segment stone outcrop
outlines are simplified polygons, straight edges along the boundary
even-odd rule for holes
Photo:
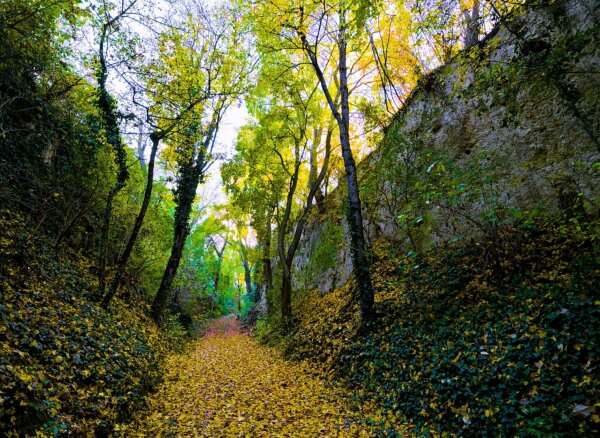
[[[400,135],[410,148],[398,147],[398,160],[406,159],[404,153],[441,156],[456,169],[465,171],[479,165],[490,178],[485,188],[498,206],[504,210],[553,213],[557,214],[576,207],[594,215],[598,214],[598,197],[600,149],[600,68],[599,3],[595,0],[572,0],[553,7],[532,8],[523,16],[499,27],[476,47],[460,54],[454,62],[439,68],[424,79],[410,97],[387,131],[387,137]],[[330,195],[328,215],[316,214],[306,228],[301,248],[294,265],[298,288],[318,288],[322,294],[347,282],[352,272],[348,240],[340,237],[346,235],[343,217],[343,188]],[[424,226],[418,237],[425,247],[452,239],[477,236],[483,230],[474,223],[490,208],[484,195],[470,200],[466,198],[453,210],[433,203],[423,213]],[[379,189],[363,197],[368,237],[371,242],[378,238],[396,241],[408,250],[420,242],[409,241],[398,225],[398,217],[406,206],[402,199],[394,199],[392,188],[400,182],[383,178],[376,182]],[[361,165],[362,178],[367,181],[381,159],[381,150],[375,150]],[[330,251],[328,264],[321,270],[312,261],[316,256],[323,257],[323,251]],[[338,240],[332,238],[332,230],[341,227]]]

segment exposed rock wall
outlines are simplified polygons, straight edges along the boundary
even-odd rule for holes
[[[457,57],[455,62],[438,69],[426,78],[414,92],[388,131],[386,140],[403,144],[393,145],[398,161],[415,162],[426,157],[443,157],[426,168],[423,174],[451,166],[457,174],[483,170],[488,179],[478,186],[481,196],[463,196],[461,202],[446,207],[439,202],[425,202],[415,238],[404,233],[398,218],[409,206],[414,209],[415,201],[397,196],[398,174],[386,180],[385,168],[380,177],[371,175],[381,163],[383,152],[378,149],[360,165],[363,179],[373,186],[363,196],[367,230],[370,241],[380,237],[396,241],[408,249],[417,246],[421,249],[452,239],[478,236],[485,224],[480,218],[492,210],[556,213],[576,207],[598,215],[599,170],[600,142],[600,3],[596,0],[572,0],[557,6],[533,8],[520,18],[499,28],[478,47]],[[317,288],[323,294],[349,280],[352,270],[348,240],[343,215],[343,196],[341,188],[330,196],[328,215],[316,214],[304,233],[302,249],[295,262],[297,288]],[[317,257],[329,259],[324,268],[313,261]]]

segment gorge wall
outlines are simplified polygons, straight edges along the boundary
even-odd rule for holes
[[[600,85],[599,2],[595,0],[572,0],[553,6],[532,8],[516,20],[500,25],[476,47],[461,53],[449,64],[439,68],[424,78],[386,131],[382,143],[360,166],[363,205],[369,244],[381,239],[395,241],[407,251],[423,251],[443,242],[476,238],[505,221],[532,219],[541,215],[598,215],[598,190],[600,179]],[[350,278],[352,269],[344,215],[344,193],[341,187],[329,196],[326,213],[315,211],[305,231],[300,251],[295,261],[297,289],[318,289],[322,294],[342,285]]]

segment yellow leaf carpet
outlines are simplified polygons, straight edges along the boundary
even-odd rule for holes
[[[339,437],[374,436],[374,432],[362,421],[363,415],[344,395],[342,389],[335,387],[311,373],[308,365],[284,360],[276,350],[260,345],[240,328],[235,318],[230,316],[218,320],[211,326],[206,335],[197,341],[192,351],[184,355],[176,355],[168,358],[166,379],[158,392],[151,397],[148,410],[131,424],[121,427],[119,433],[124,436],[257,437],[304,437],[327,436]]]

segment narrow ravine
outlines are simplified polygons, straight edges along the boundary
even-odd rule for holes
[[[208,436],[212,437],[243,436],[295,437],[300,436],[375,436],[375,431],[368,426],[363,413],[346,398],[343,391],[316,377],[302,364],[284,360],[277,351],[259,344],[248,334],[242,331],[234,316],[228,316],[214,322],[206,334],[195,343],[191,352],[183,355],[175,355],[168,358],[166,378],[158,392],[151,397],[149,410],[143,413],[132,424],[121,427],[120,433],[125,436]]]

